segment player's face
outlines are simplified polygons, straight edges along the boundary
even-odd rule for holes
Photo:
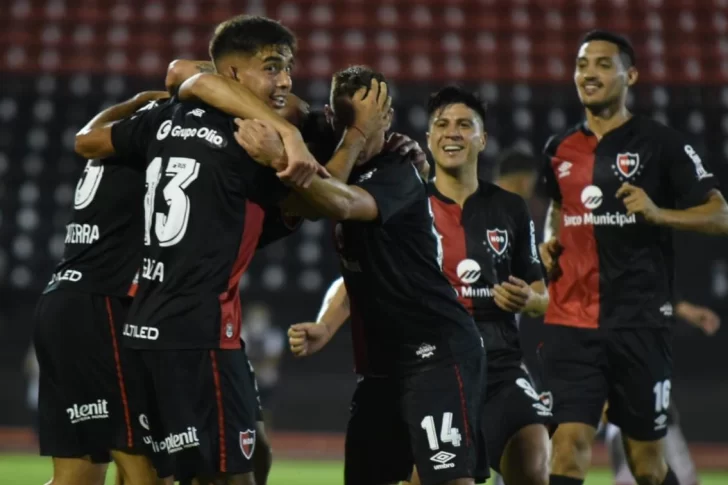
[[[582,45],[577,56],[574,78],[578,93],[583,106],[595,110],[600,110],[608,107],[624,99],[627,88],[636,82],[637,74],[635,67],[625,68],[619,53],[619,49],[615,44],[605,41],[591,41]]]
[[[487,136],[484,132],[482,122],[476,112],[464,104],[459,103],[446,106],[434,113],[430,121],[430,126],[428,134],[428,147],[434,158],[437,168],[448,169],[456,169],[468,164],[476,164],[478,155],[485,147]]]
[[[272,108],[277,111],[282,111],[286,108],[288,99],[292,86],[291,71],[293,64],[293,52],[286,46],[268,46],[261,49],[253,56],[237,57],[232,64],[233,77],[248,88],[259,98],[264,101]]]

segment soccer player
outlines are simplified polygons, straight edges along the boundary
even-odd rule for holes
[[[496,471],[504,474],[507,484],[548,484],[549,435],[546,426],[549,419],[551,402],[548,396],[537,393],[521,363],[521,354],[514,315],[523,311],[537,316],[544,313],[548,300],[536,248],[535,231],[524,200],[517,195],[477,178],[477,160],[486,143],[484,128],[485,109],[474,95],[455,87],[448,87],[434,94],[428,105],[430,124],[427,143],[435,161],[435,180],[429,191],[435,225],[443,245],[443,271],[463,304],[475,318],[488,353],[486,403],[481,419],[484,423],[488,458]],[[291,347],[296,355],[308,355],[321,349],[351,313],[346,289],[338,279],[327,293],[317,324],[294,325],[289,331]],[[418,463],[419,474],[428,474],[433,465]],[[413,478],[412,483],[419,483],[421,478]]]
[[[677,479],[664,460],[663,439],[667,429],[672,369],[670,330],[673,319],[672,229],[717,233],[728,233],[728,208],[704,159],[682,134],[648,118],[630,113],[625,106],[628,90],[638,79],[634,50],[626,39],[610,32],[594,31],[585,36],[577,54],[574,78],[580,99],[585,109],[586,121],[551,139],[546,143],[545,186],[552,201],[548,225],[554,236],[540,246],[542,259],[550,275],[550,302],[543,325],[540,352],[547,383],[554,396],[554,417],[559,426],[553,438],[552,485],[581,485],[589,467],[592,443],[605,400],[609,402],[608,419],[623,430],[625,447],[633,475],[639,485],[677,485]]]
[[[361,195],[362,214],[347,221],[338,216],[334,232],[344,280],[349,293],[354,337],[356,371],[361,377],[351,404],[353,410],[347,430],[345,473],[345,483],[368,485],[393,483],[407,479],[415,462],[425,484],[466,484],[484,480],[486,472],[482,462],[481,434],[478,424],[481,414],[484,356],[482,341],[470,315],[460,303],[441,270],[441,243],[433,225],[426,187],[412,164],[400,154],[381,154],[386,126],[380,132],[368,139],[362,156],[348,178],[351,190]],[[336,73],[333,78],[328,116],[337,134],[352,125],[350,102],[357,91],[384,77],[364,67],[356,66]],[[240,142],[255,145],[254,140],[245,140],[253,123],[241,123]]]
[[[319,178],[320,166],[308,153],[296,129],[283,139],[291,158],[277,173],[254,161],[234,142],[233,123],[230,117],[202,103],[172,102],[121,121],[78,134],[75,146],[80,155],[93,158],[119,154],[147,160],[145,205],[144,250],[139,289],[124,329],[125,342],[140,360],[151,396],[147,415],[154,448],[165,450],[174,460],[174,475],[177,480],[225,480],[236,483],[253,483],[251,460],[256,440],[255,431],[256,399],[244,354],[240,351],[240,306],[238,282],[259,241],[265,208],[273,207],[289,194],[283,180],[317,204],[325,215],[355,215],[361,211],[356,200],[339,196],[346,186]],[[291,86],[289,73],[296,43],[292,33],[275,21],[260,17],[240,16],[219,25],[211,43],[211,53],[217,71],[230,78],[233,84],[243,84],[257,95],[257,102],[277,110],[284,109]],[[351,141],[368,137],[383,123],[389,97],[378,92],[356,106],[360,132],[348,133],[333,158],[356,159],[363,143]]]
[[[104,483],[107,463],[113,458],[120,476],[128,483],[151,484],[156,483],[156,474],[148,459],[142,453],[144,428],[137,418],[144,401],[143,390],[134,385],[137,371],[120,341],[122,331],[135,289],[134,278],[140,264],[143,233],[143,212],[144,170],[133,167],[135,161],[112,158],[101,165],[89,160],[77,184],[71,220],[68,224],[63,258],[56,268],[38,303],[35,314],[34,344],[39,364],[39,438],[41,455],[53,457],[53,483],[57,485],[95,485]],[[166,92],[149,91],[105,110],[88,123],[88,129],[127,117],[151,102],[169,96]]]
[[[665,439],[665,459],[677,477],[680,485],[697,485],[699,480],[695,466],[679,422],[679,415],[673,399],[671,399],[667,423],[667,433]],[[611,463],[617,485],[631,485],[635,483],[627,463],[622,441],[622,434],[618,427],[608,422],[606,426],[605,440],[609,449]],[[676,316],[702,331],[709,336],[713,336],[720,326],[720,317],[709,308],[697,305],[681,299],[675,306]]]

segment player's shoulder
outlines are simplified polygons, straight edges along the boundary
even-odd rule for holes
[[[478,196],[489,207],[497,207],[499,211],[504,211],[512,213],[520,213],[526,205],[525,201],[520,195],[502,188],[496,184],[479,179]]]
[[[564,142],[574,137],[584,133],[584,122],[579,122],[558,133],[551,135],[547,140],[542,151],[543,154],[550,157],[555,156],[558,149]]]
[[[647,116],[641,115],[635,115],[633,119],[635,123],[635,130],[641,135],[646,135],[660,144],[664,144],[666,142],[681,142],[687,140],[687,136],[682,132],[659,121]]]

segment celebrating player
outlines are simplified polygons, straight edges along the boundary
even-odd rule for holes
[[[577,54],[574,80],[586,114],[586,122],[550,139],[546,146],[545,186],[552,201],[549,226],[554,236],[540,247],[542,258],[551,277],[549,292],[551,300],[545,318],[540,353],[549,387],[554,396],[554,419],[560,424],[553,439],[552,485],[581,485],[590,463],[591,447],[604,402],[609,401],[608,418],[624,432],[627,458],[638,485],[677,485],[677,479],[664,461],[663,440],[669,408],[672,367],[670,329],[673,319],[673,288],[671,228],[721,234],[728,232],[728,208],[704,159],[682,134],[650,119],[629,113],[625,105],[628,90],[638,79],[633,48],[622,36],[597,30],[586,35]]]
[[[68,225],[63,257],[38,303],[35,315],[34,343],[40,369],[39,394],[39,434],[41,455],[53,457],[53,483],[59,485],[96,485],[104,481],[107,463],[113,458],[120,477],[128,483],[151,484],[156,483],[156,474],[148,459],[142,454],[144,430],[137,418],[144,401],[143,390],[134,385],[136,369],[119,341],[135,289],[134,278],[139,266],[142,250],[144,171],[134,167],[136,161],[113,158],[100,165],[90,160],[77,184],[71,220]],[[105,110],[88,123],[88,129],[127,117],[150,102],[169,96],[166,92],[142,92],[130,100]]]
[[[428,106],[430,121],[428,144],[435,160],[435,180],[430,189],[435,225],[443,244],[443,270],[464,305],[474,317],[485,343],[488,356],[486,402],[483,416],[488,457],[493,468],[504,475],[506,483],[543,484],[548,482],[549,439],[546,425],[550,416],[550,398],[535,391],[528,375],[521,365],[521,355],[514,315],[520,312],[542,315],[548,302],[536,248],[535,230],[523,199],[492,184],[477,180],[477,156],[485,147],[486,135],[483,129],[485,110],[476,97],[458,88],[448,87],[433,95]],[[288,331],[292,349],[296,355],[308,355],[321,349],[350,314],[346,288],[337,280],[327,296],[317,323],[295,325]],[[433,464],[418,468],[421,475],[428,474]],[[416,477],[412,481],[419,484],[420,479]]]

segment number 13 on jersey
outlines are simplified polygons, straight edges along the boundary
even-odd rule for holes
[[[155,157],[146,169],[146,193],[144,198],[145,220],[145,245],[151,245],[151,228],[154,226],[156,236],[161,247],[173,246],[182,240],[186,232],[190,214],[190,201],[185,189],[196,180],[199,174],[199,163],[193,159],[182,157],[170,157],[165,170],[162,171],[163,161],[161,157]],[[171,177],[161,191],[168,208],[167,212],[155,212],[156,190],[163,177]]]

